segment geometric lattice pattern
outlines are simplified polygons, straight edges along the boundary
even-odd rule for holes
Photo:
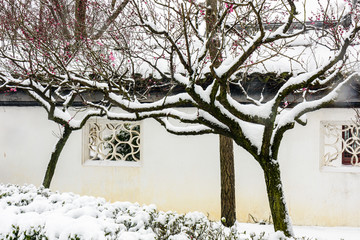
[[[129,123],[115,122],[113,123],[108,121],[106,122],[89,122],[89,135],[88,142],[89,160],[110,161],[131,161],[136,162],[140,161],[140,124]]]
[[[336,162],[340,162],[343,165],[347,165],[360,166],[360,133],[360,126],[356,125],[352,123],[345,124],[331,123],[327,123],[323,125],[324,129],[324,152],[323,161],[325,166],[332,166],[336,165]]]

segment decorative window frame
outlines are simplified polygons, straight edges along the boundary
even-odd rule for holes
[[[82,136],[83,140],[82,145],[83,150],[82,153],[82,166],[101,166],[124,167],[141,167],[143,163],[142,158],[142,153],[141,155],[142,150],[141,143],[142,134],[141,129],[141,122],[129,122],[110,120],[102,118],[92,118],[87,121],[83,128],[82,132]],[[97,159],[99,160],[91,159],[90,146],[90,139],[94,132],[91,132],[91,128],[95,125],[94,124],[100,125],[102,129],[104,126],[109,125],[115,126],[115,129],[117,129],[119,125],[122,129],[126,123],[127,124],[139,126],[139,134],[135,137],[138,145],[137,149],[135,153],[139,153],[139,158],[137,161],[113,160]],[[97,139],[99,142],[105,142],[101,140]],[[99,145],[97,149],[100,149]],[[134,141],[134,139],[130,141]],[[106,130],[110,131],[109,129]]]
[[[357,163],[355,161],[355,165],[344,165],[342,160],[343,154],[345,150],[346,144],[343,138],[344,137],[343,133],[345,130],[342,126],[348,126],[355,125],[353,121],[320,121],[321,128],[320,135],[320,170],[324,172],[339,172],[360,173],[360,157]],[[360,146],[356,148],[356,152],[360,150]],[[357,131],[360,131],[360,126],[357,127]]]

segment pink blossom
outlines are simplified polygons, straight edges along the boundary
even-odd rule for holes
[[[226,8],[227,8],[229,13],[233,12],[233,4],[231,4],[225,3]]]
[[[114,57],[112,52],[110,52],[109,59],[113,61],[115,60],[115,57]]]

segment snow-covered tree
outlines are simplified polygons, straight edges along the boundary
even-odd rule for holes
[[[351,68],[356,62],[357,52],[352,50],[357,42],[358,24],[358,8],[346,0],[330,1],[320,6],[319,11],[304,9],[301,1],[288,0],[284,1],[247,0],[218,1],[217,11],[213,11],[205,1],[195,0],[154,0],[150,1],[130,0],[124,16],[113,21],[110,27],[103,31],[100,38],[92,37],[82,24],[75,23],[75,39],[52,41],[50,51],[36,51],[37,42],[26,45],[13,44],[2,51],[2,59],[9,62],[8,71],[11,75],[2,74],[3,81],[13,78],[21,82],[37,82],[46,89],[54,84],[48,79],[56,79],[57,86],[74,91],[95,90],[103,94],[102,102],[91,102],[87,99],[87,104],[104,112],[111,119],[134,121],[153,117],[170,132],[179,135],[219,134],[228,137],[251,154],[263,170],[275,230],[281,230],[288,236],[293,235],[290,218],[286,205],[280,174],[278,152],[284,133],[297,123],[306,124],[306,113],[316,110],[334,101],[342,86],[357,76]],[[218,13],[211,27],[206,22],[206,11]],[[34,61],[27,56],[39,57],[44,64],[36,64],[38,71],[32,71]],[[35,38],[16,27],[14,32],[23,38]],[[191,106],[194,111],[189,114],[176,107]],[[98,19],[93,19],[91,29],[100,29]],[[120,107],[123,111],[113,111],[113,106]],[[63,55],[53,54],[54,48]],[[42,80],[41,73],[46,73]]]
[[[106,31],[110,27],[127,5],[129,0],[119,2],[115,0],[110,3],[100,3],[83,0],[69,1],[63,0],[41,1],[27,0],[23,1],[4,0],[0,2],[0,27],[1,31],[0,54],[1,61],[0,84],[0,89],[7,89],[25,91],[47,111],[48,119],[60,125],[60,133],[49,162],[43,181],[43,186],[49,188],[61,152],[72,132],[81,129],[90,117],[104,115],[101,110],[87,108],[87,99],[89,94],[86,89],[79,88],[79,84],[62,84],[63,79],[59,78],[59,74],[65,74],[69,77],[71,72],[80,68],[84,72],[88,71],[93,72],[92,68],[102,67],[101,62],[107,62],[102,57],[103,53],[94,54],[92,46],[102,44],[98,41]],[[75,108],[73,102],[77,103]]]
[[[118,46],[127,57],[132,73],[123,78],[133,82],[129,91],[126,84],[115,85],[116,82],[106,79],[94,81],[84,77],[76,81],[88,87],[93,86],[102,92],[110,104],[121,108],[127,113],[115,113],[104,106],[100,106],[110,119],[135,120],[153,117],[170,132],[179,135],[220,134],[233,139],[235,143],[249,152],[263,169],[270,207],[274,223],[275,230],[281,230],[288,236],[293,235],[290,218],[286,205],[281,179],[278,152],[284,133],[294,127],[295,123],[306,124],[306,113],[316,110],[334,101],[342,86],[357,76],[348,66],[353,65],[357,53],[350,50],[356,42],[359,29],[357,8],[347,1],[321,5],[318,13],[314,11],[314,16],[298,7],[300,2],[291,1],[223,1],[219,5],[217,21],[213,24],[210,34],[206,34],[206,12],[209,7],[200,1],[131,1],[134,12],[138,17],[130,28],[132,38],[122,38],[114,33]],[[139,95],[133,93],[140,89],[136,84],[142,81],[154,82],[161,78],[161,83],[154,84],[158,92],[163,91],[163,97],[144,104],[145,94]],[[175,107],[188,105],[193,107],[194,113],[185,113]],[[261,81],[254,82],[254,72],[259,73]],[[212,45],[218,45],[214,56]],[[182,125],[174,124],[174,120],[181,121]],[[288,98],[297,99],[289,103]]]

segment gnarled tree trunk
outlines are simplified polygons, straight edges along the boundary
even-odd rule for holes
[[[269,160],[269,157],[261,164],[264,174],[266,185],[268,199],[273,221],[275,231],[283,231],[286,236],[290,237],[294,235],[290,218],[286,203],[280,174],[280,170],[278,162],[274,160]]]

